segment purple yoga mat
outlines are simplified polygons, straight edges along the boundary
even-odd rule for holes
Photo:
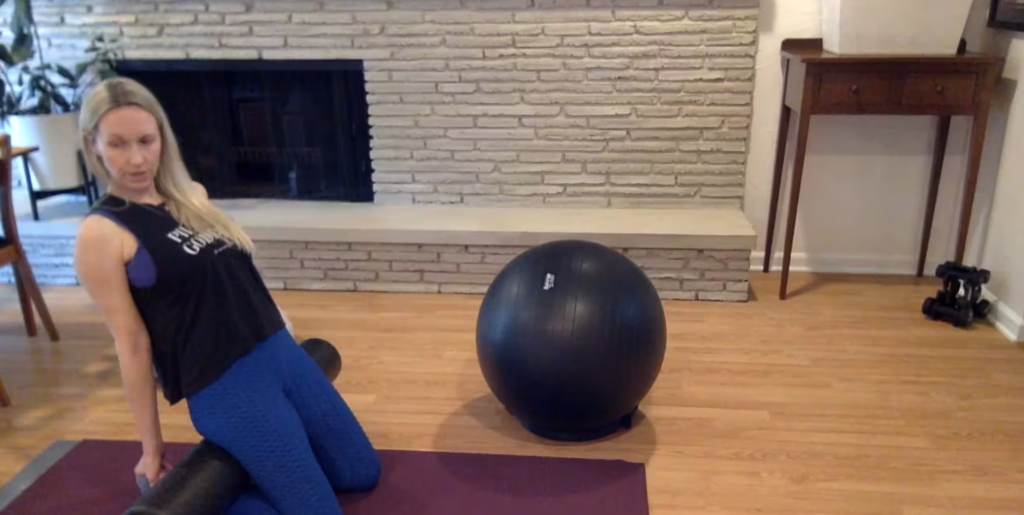
[[[373,492],[338,496],[346,515],[607,515],[648,515],[648,506],[644,465],[621,461],[385,450],[380,452],[383,468],[381,482]],[[73,513],[77,515],[120,515],[139,496],[132,472],[141,450],[139,442],[124,441],[86,440],[78,444],[7,507],[0,515],[41,515]],[[193,444],[168,444],[168,459],[174,464],[190,451]]]

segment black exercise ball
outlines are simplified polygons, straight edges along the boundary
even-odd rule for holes
[[[658,292],[643,271],[627,257],[605,246],[587,241],[556,241],[535,247],[514,258],[494,279],[483,300],[477,323],[477,351],[482,373],[493,394],[530,432],[549,439],[569,441],[593,440],[631,426],[632,418],[642,400],[654,384],[663,363],[666,346],[666,322]]]

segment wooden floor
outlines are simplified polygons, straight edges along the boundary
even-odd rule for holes
[[[935,280],[795,275],[790,289],[799,293],[786,302],[777,301],[777,275],[755,275],[756,301],[746,304],[668,303],[669,349],[659,381],[643,405],[643,420],[630,432],[596,444],[555,444],[538,440],[519,427],[489,394],[475,361],[474,326],[480,297],[284,292],[276,295],[302,337],[319,336],[336,342],[344,356],[344,371],[336,383],[379,448],[447,450],[625,459],[647,462],[651,514],[709,514],[1019,515],[1024,513],[1024,352],[984,323],[966,331],[920,317],[920,304],[938,288]],[[65,339],[58,344],[24,338],[14,289],[0,287],[0,372],[16,406],[0,410],[0,484],[6,481],[53,440],[91,438],[136,439],[133,422],[121,392],[115,354],[97,315],[80,289],[48,289],[45,294]],[[161,408],[167,441],[198,441],[183,406]]]

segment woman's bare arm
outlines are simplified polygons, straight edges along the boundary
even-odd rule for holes
[[[126,260],[126,232],[110,220],[99,216],[90,216],[83,222],[77,239],[75,260],[77,273],[88,293],[97,305],[114,339],[121,372],[123,387],[135,419],[145,455],[158,456],[164,452],[157,405],[157,383],[154,374],[149,335],[131,297],[125,266]]]

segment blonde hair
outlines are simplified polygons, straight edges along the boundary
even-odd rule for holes
[[[163,197],[170,213],[179,223],[197,234],[211,233],[231,244],[250,253],[254,250],[254,243],[237,223],[213,205],[209,199],[197,194],[190,175],[181,157],[179,146],[163,107],[151,92],[137,81],[122,77],[116,77],[101,82],[85,99],[78,123],[83,135],[83,152],[89,171],[110,185],[111,175],[95,151],[93,143],[101,118],[111,110],[127,106],[134,106],[144,109],[156,119],[160,134],[162,146],[159,166],[155,180],[157,192]]]

